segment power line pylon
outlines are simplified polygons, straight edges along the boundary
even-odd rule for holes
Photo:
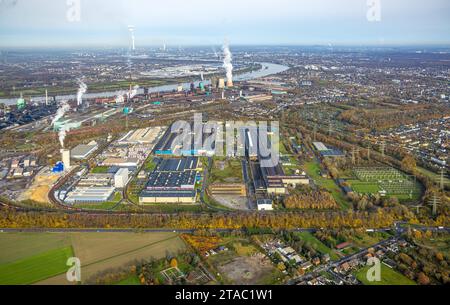
[[[437,210],[439,204],[440,206],[440,200],[434,192],[433,197],[434,198],[432,198],[429,203],[432,207],[432,215],[435,216],[436,216],[438,211]]]
[[[380,143],[380,148],[383,159],[385,157],[385,153],[386,143],[384,140]]]

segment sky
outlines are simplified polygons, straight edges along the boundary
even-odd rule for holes
[[[232,44],[241,45],[403,45],[450,44],[450,1],[446,0],[246,0],[30,0],[0,0],[0,47],[128,47],[130,42],[129,24],[135,26],[136,46],[166,45],[220,45],[226,37]],[[76,10],[78,2],[80,10]]]

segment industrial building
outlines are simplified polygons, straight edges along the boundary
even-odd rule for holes
[[[75,190],[69,193],[65,200],[65,202],[72,205],[79,203],[99,203],[106,202],[112,198],[114,193],[115,189],[114,187],[77,187]]]
[[[302,184],[306,185],[310,182],[308,177],[304,174],[300,175],[286,175],[280,162],[274,165],[269,156],[265,157],[261,156],[260,151],[257,147],[258,134],[251,129],[253,128],[247,127],[245,134],[245,150],[246,156],[250,161],[250,168],[253,180],[255,191],[260,194],[273,195],[286,195],[288,187],[295,187]],[[273,164],[273,166],[261,166],[261,161],[267,164]]]
[[[258,199],[257,201],[257,205],[258,211],[272,211],[273,209],[273,203],[271,199]]]
[[[286,175],[283,170],[281,164],[276,165],[271,167],[262,167],[260,162],[251,162],[250,167],[253,179],[256,192],[261,194],[278,195],[285,195],[289,186],[294,188],[298,185],[306,185],[310,183],[309,178],[305,175]]]
[[[128,182],[129,178],[129,172],[128,168],[120,168],[116,173],[114,176],[114,186],[117,188],[124,188]]]
[[[241,97],[245,100],[250,103],[257,103],[261,102],[272,101],[273,100],[273,96],[269,94],[261,94],[257,95],[254,95]]]
[[[185,157],[177,159],[161,159],[155,169],[150,175],[145,189],[140,193],[139,200],[140,204],[157,203],[195,203],[196,199],[196,193],[195,186],[200,177],[199,172],[201,170],[199,160],[197,157]]]
[[[114,175],[110,173],[91,173],[81,178],[77,185],[79,186],[86,187],[108,187],[113,185],[113,183]]]
[[[334,148],[330,148],[321,142],[313,142],[313,144],[316,149],[321,155],[323,157],[344,157],[345,155],[344,153],[339,150]]]
[[[154,148],[154,154],[160,156],[213,156],[215,153],[215,139],[211,144],[205,145],[213,133],[204,132],[203,126],[196,131],[193,121],[190,125],[191,133],[187,136],[191,137],[190,142],[191,144],[189,148],[187,149],[180,144],[184,143],[177,143],[177,138],[180,134],[171,132],[172,126],[168,128],[164,134]],[[198,139],[202,142],[196,144],[197,139],[196,132],[202,133],[202,137]],[[189,142],[188,138],[185,142]]]
[[[64,170],[70,170],[71,166],[70,157],[70,151],[68,150],[63,149],[61,150],[62,158],[62,162],[64,165]]]
[[[152,144],[156,142],[166,131],[167,127],[149,127],[147,128],[130,131],[120,139],[118,141],[118,145],[144,144]]]
[[[246,188],[244,184],[214,184],[209,187],[209,188],[212,194],[215,195],[236,195],[245,197],[246,195]]]
[[[138,165],[139,160],[136,158],[107,158],[100,164],[103,166],[108,166],[127,167],[137,167]]]
[[[94,152],[98,149],[98,144],[94,141],[86,145],[81,144],[72,149],[70,155],[71,153],[71,158],[81,160],[85,159]]]

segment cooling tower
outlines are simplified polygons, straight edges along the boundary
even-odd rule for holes
[[[234,80],[230,79],[228,80],[227,81],[227,87],[230,87],[228,88],[233,87],[233,81]]]

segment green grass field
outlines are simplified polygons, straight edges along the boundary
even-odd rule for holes
[[[115,285],[130,286],[132,286],[141,285],[141,284],[137,276],[135,275],[134,275],[127,278],[116,283]]]
[[[46,233],[0,233],[0,266],[6,264],[10,263],[56,249],[68,247],[71,245],[70,238],[66,235],[62,234]]]
[[[0,285],[15,284],[34,284],[59,285],[68,283],[65,274],[69,268],[66,264],[68,258],[74,256],[81,260],[81,271],[82,281],[87,282],[99,272],[110,269],[119,268],[140,260],[152,257],[157,258],[163,258],[169,253],[175,253],[186,248],[182,239],[175,233],[118,233],[0,233]]]
[[[226,161],[215,160],[214,165],[211,171],[210,175],[210,179],[211,183],[242,183],[243,179],[242,174],[242,166],[240,160],[224,160]],[[223,169],[219,167],[219,162],[224,162],[224,167]]]
[[[355,192],[365,194],[369,193],[374,194],[381,190],[378,185],[379,184],[367,182],[363,182],[358,180],[347,180],[347,181]]]
[[[367,272],[371,266],[366,266],[355,273],[356,278],[360,281],[365,285],[416,285],[416,283],[403,275],[392,269],[381,263],[381,281],[377,282],[372,282],[368,281],[367,276]]]
[[[299,236],[299,237],[307,243],[311,245],[315,250],[323,254],[329,254],[331,259],[335,260],[339,259],[339,256],[331,249],[324,244],[319,240],[312,234],[309,232],[299,232],[295,234]]]
[[[108,171],[109,167],[105,166],[96,166],[98,167],[94,167],[91,171],[91,173],[97,174],[101,174],[109,172]]]
[[[12,285],[31,284],[65,272],[69,269],[66,264],[68,258],[73,256],[72,249],[71,247],[67,247],[48,251],[48,252],[36,255],[20,260],[11,263],[0,265],[0,285]]]

